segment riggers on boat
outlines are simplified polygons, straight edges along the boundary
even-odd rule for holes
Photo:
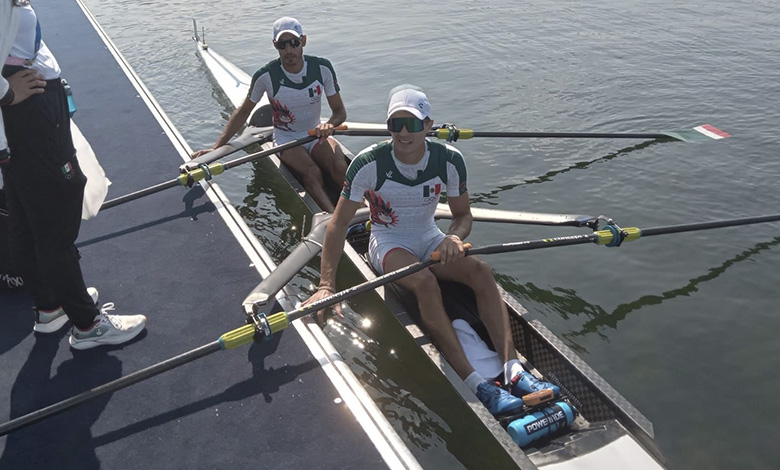
[[[539,321],[526,319],[524,306],[498,286],[510,315],[512,335],[521,360],[532,373],[560,387],[561,395],[557,401],[528,409],[525,415],[496,420],[468,389],[421,329],[415,300],[411,294],[393,286],[377,291],[391,311],[439,368],[485,427],[519,468],[590,469],[616,468],[653,469],[663,468],[664,458],[654,439],[652,423],[637,410],[566,345]],[[245,311],[250,316],[272,302],[275,295],[320,251],[329,215],[320,210],[292,173],[274,156],[273,163],[306,205],[316,215],[312,221],[312,228],[304,240],[277,269],[252,291],[244,302]],[[208,47],[198,36],[196,28],[195,38],[199,54],[217,82],[235,106],[239,106],[247,93],[251,77]],[[464,286],[446,282],[441,285],[446,310],[452,319],[463,318],[490,344],[486,332],[477,315],[473,293]],[[594,217],[551,214],[518,214],[502,211],[473,209],[475,220],[505,221],[551,225],[593,226]],[[266,138],[271,131],[269,106],[265,96],[258,106],[247,130],[229,144],[238,149]],[[377,277],[366,260],[368,231],[354,229],[343,252],[368,281]],[[368,220],[368,210],[360,210],[353,221],[358,224]],[[441,204],[436,217],[448,218],[449,210]],[[342,145],[345,155],[351,158],[352,154]],[[543,431],[545,435],[538,437],[533,433]],[[266,140],[263,148],[273,148]]]

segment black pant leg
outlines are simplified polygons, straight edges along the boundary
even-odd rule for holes
[[[20,104],[3,108],[4,117],[11,156],[9,171],[5,172],[13,181],[21,212],[31,235],[39,281],[53,294],[76,327],[85,328],[92,324],[98,312],[86,290],[75,245],[81,222],[81,209],[86,178],[79,167],[72,141],[66,98],[62,86],[50,80],[43,94],[35,95]],[[10,242],[24,247],[25,241],[16,239]]]
[[[9,165],[4,165],[2,169],[7,200],[8,220],[7,230],[9,249],[9,259],[13,270],[21,275],[24,282],[35,302],[36,308],[43,310],[51,310],[61,306],[55,294],[41,279],[38,273],[37,259],[33,234],[28,220],[16,189],[16,179]]]

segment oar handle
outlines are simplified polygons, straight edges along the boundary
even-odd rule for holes
[[[341,124],[343,125],[335,126],[333,127],[333,131],[343,131],[348,129],[347,125]],[[309,136],[315,136],[316,134],[316,129],[311,129],[307,132]]]
[[[439,251],[435,251],[431,253],[430,257],[432,261],[439,262],[441,259],[441,254]],[[465,243],[464,242],[463,247],[466,251],[465,256],[468,256],[468,250],[472,248],[472,244],[470,243]]]

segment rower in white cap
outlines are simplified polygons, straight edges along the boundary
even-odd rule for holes
[[[333,203],[328,197],[324,185],[324,174],[339,184],[343,181],[347,165],[344,155],[336,141],[330,137],[334,128],[346,120],[347,115],[333,67],[329,61],[323,58],[302,54],[307,38],[299,21],[291,17],[281,17],[273,24],[272,45],[278,50],[279,57],[263,66],[254,74],[248,95],[242,104],[231,116],[224,130],[212,148],[201,150],[191,155],[195,158],[227,143],[247,120],[258,102],[267,93],[272,107],[275,145],[280,145],[307,136],[310,129],[314,129],[320,139],[282,151],[280,158],[283,163],[297,174],[307,191],[322,209],[331,212],[335,209]],[[327,122],[321,123],[321,103],[324,95],[331,110],[331,115]]]
[[[418,88],[406,84],[391,90],[387,116],[387,126],[392,138],[361,151],[349,166],[340,199],[328,226],[322,251],[321,276],[318,291],[305,303],[310,303],[332,295],[335,291],[336,271],[349,225],[357,209],[362,207],[364,197],[369,202],[372,222],[368,257],[378,273],[390,272],[429,258],[433,251],[441,253],[441,263],[394,281],[416,295],[423,324],[447,359],[466,384],[494,415],[510,414],[523,407],[521,396],[549,388],[557,395],[559,390],[552,384],[540,381],[524,369],[517,357],[510,330],[508,315],[489,264],[474,256],[466,257],[462,240],[470,233],[473,221],[467,189],[467,172],[462,154],[451,145],[427,140],[426,135],[434,125],[428,97]],[[484,377],[477,372],[467,358],[444,308],[438,280],[459,282],[468,286],[475,292],[480,317],[488,331],[503,365],[503,377],[510,392],[494,384],[491,377]],[[445,235],[433,221],[436,207],[444,191],[452,214],[452,223]]]

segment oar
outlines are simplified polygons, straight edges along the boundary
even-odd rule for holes
[[[229,169],[239,165],[272,155],[283,151],[316,140],[317,136],[309,135],[266,150],[253,153],[230,161],[225,163],[202,163],[198,167],[191,170],[186,170],[176,178],[167,181],[105,202],[101,207],[101,211],[118,205],[138,199],[145,196],[178,186],[192,187],[197,182],[203,180],[211,180],[214,175],[218,175]]]
[[[589,243],[610,246],[619,246],[624,242],[637,240],[642,237],[736,226],[780,221],[780,214],[697,223],[666,226],[642,229],[636,227],[620,228],[610,220],[605,229],[586,234],[556,237],[534,240],[490,245],[474,248],[469,244],[464,244],[466,256],[473,255],[504,253]],[[275,333],[286,327],[290,322],[335,304],[349,297],[386,284],[424,269],[438,262],[438,252],[434,252],[429,260],[418,262],[353,287],[316,302],[299,308],[291,312],[280,312],[267,317],[268,329],[264,329],[266,336]],[[265,317],[263,313],[256,311],[260,308],[251,308],[245,301],[244,306],[246,312],[252,311],[256,316]]]
[[[223,334],[219,339],[183,354],[151,366],[57,403],[4,423],[0,427],[0,436],[4,435],[103,395],[129,386],[221,350],[235,349],[252,342],[256,335],[268,337],[287,328],[291,322],[343,301],[352,296],[377,288],[426,268],[438,262],[438,253],[433,253],[430,259],[409,265],[289,312],[279,312],[268,316],[253,307],[248,315],[252,322]],[[587,234],[492,245],[474,248],[467,244],[466,255],[489,254],[512,252],[589,243],[618,247],[623,241],[633,241],[642,237],[779,221],[780,214],[770,215],[640,229],[635,227],[622,229],[610,222],[606,229]]]
[[[192,170],[203,164],[208,164],[245,148],[254,144],[260,144],[268,141],[272,138],[273,126],[267,126],[259,127],[250,125],[240,135],[226,144],[210,152],[182,164],[179,168],[184,172]],[[362,130],[366,131],[386,129],[386,124],[381,124],[347,121],[336,128],[343,130]]]
[[[728,133],[708,124],[704,124],[693,128],[659,132],[655,133],[595,133],[573,132],[509,132],[475,131],[471,129],[459,129],[451,125],[446,125],[432,130],[426,136],[452,141],[481,137],[505,138],[575,138],[590,139],[607,138],[640,139],[661,139],[691,142],[706,141],[731,137]],[[336,135],[359,136],[390,136],[389,130],[351,130],[337,131]]]
[[[414,264],[358,285],[329,297],[287,313],[280,312],[269,317],[262,313],[249,316],[253,322],[225,333],[219,339],[180,355],[127,375],[72,397],[14,419],[0,425],[0,437],[101,396],[124,388],[219,351],[239,348],[252,342],[257,334],[266,336],[283,330],[293,321],[363,292],[382,286],[402,277],[409,275],[435,263],[434,253],[431,260]]]

